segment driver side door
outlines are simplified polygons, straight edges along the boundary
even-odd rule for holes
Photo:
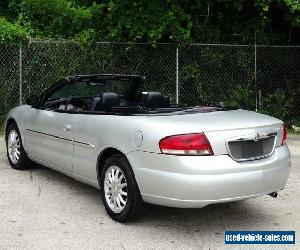
[[[73,143],[72,128],[75,115],[70,113],[64,113],[53,110],[46,110],[34,108],[31,108],[28,116],[24,121],[24,145],[28,154],[35,159],[45,164],[71,172],[73,171],[72,159],[73,153]]]
[[[74,86],[68,80],[64,79],[51,87],[46,91],[42,98],[43,99],[37,107],[31,107],[23,122],[24,136],[24,147],[29,156],[37,161],[49,166],[71,172],[73,172],[73,166],[72,162],[73,152],[73,135],[72,131],[76,114],[76,112],[67,109],[68,100],[79,93],[74,93]]]

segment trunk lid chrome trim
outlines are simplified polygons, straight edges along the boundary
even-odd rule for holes
[[[238,162],[250,161],[263,159],[269,157],[274,153],[277,142],[277,139],[278,137],[276,132],[272,133],[258,133],[251,135],[243,137],[238,137],[235,139],[231,138],[231,140],[227,141],[226,142],[226,146],[229,156],[234,160]],[[268,153],[252,157],[248,157],[242,158],[236,157],[232,151],[232,146],[231,148],[230,143],[247,142],[258,142],[260,141],[271,137],[275,137],[274,138],[272,142],[272,146],[271,150],[268,151]]]

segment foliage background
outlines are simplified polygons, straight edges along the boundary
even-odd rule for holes
[[[76,40],[80,42],[97,41],[106,41],[165,42],[239,43],[253,44],[256,35],[258,43],[265,44],[299,44],[300,4],[298,0],[193,0],[154,0],[150,1],[136,0],[132,1],[122,0],[1,0],[0,7],[0,41],[4,41],[31,38],[60,38]]]

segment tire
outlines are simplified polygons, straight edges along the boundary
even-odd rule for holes
[[[127,222],[136,220],[140,215],[142,211],[143,206],[143,202],[132,169],[127,160],[123,155],[119,154],[115,154],[108,158],[105,162],[101,174],[100,182],[101,192],[103,203],[108,214],[113,220],[120,222]],[[116,177],[117,175],[119,180],[114,182],[112,176],[114,172]]]
[[[20,133],[18,128],[16,124],[12,123],[7,129],[6,136],[6,141],[7,157],[10,164],[13,169],[20,170],[24,170],[28,169],[32,166],[32,162],[28,157],[23,147],[23,146]],[[12,139],[11,136],[15,136],[15,140]],[[17,153],[18,157],[17,155],[13,153]]]

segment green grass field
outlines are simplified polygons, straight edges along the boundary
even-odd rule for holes
[[[2,136],[4,131],[3,126],[4,121],[5,117],[1,116],[0,117],[0,136]]]
[[[296,132],[292,129],[287,128],[289,129],[287,129],[288,134],[293,134],[300,135],[300,132]]]

